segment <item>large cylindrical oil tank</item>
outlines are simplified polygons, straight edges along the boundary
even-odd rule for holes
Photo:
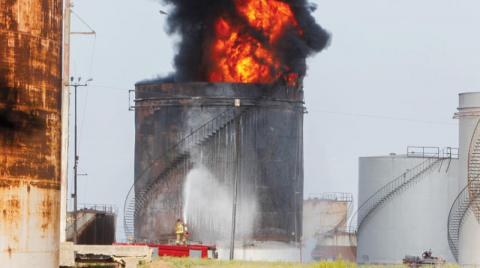
[[[135,220],[135,238],[162,241],[172,238],[176,218],[187,218],[194,238],[205,241],[220,239],[215,233],[229,233],[231,198],[220,199],[222,195],[233,196],[231,172],[235,164],[231,152],[235,152],[235,120],[231,120],[218,130],[206,128],[207,138],[200,153],[189,151],[190,161],[174,168],[168,177],[157,176],[166,168],[164,163],[154,162],[163,156],[183,138],[228,110],[244,109],[239,124],[241,128],[239,136],[240,144],[239,160],[240,172],[239,208],[237,218],[238,232],[242,233],[242,227],[248,219],[253,223],[249,239],[260,241],[294,241],[301,238],[303,185],[303,116],[304,112],[303,91],[286,87],[248,84],[210,83],[141,83],[136,86],[136,133],[135,156],[136,194],[140,193],[148,180],[157,177],[165,182],[147,200],[142,211],[137,213]],[[190,194],[185,193],[186,178],[191,170],[199,166],[200,161],[206,168],[192,175],[205,174],[205,183],[200,183],[202,178],[193,180]],[[211,189],[199,196],[198,191],[206,185]],[[201,212],[194,214],[192,206]],[[194,199],[185,195],[198,195]],[[250,207],[242,209],[243,203]]]
[[[471,92],[469,93],[461,93],[459,96],[459,103],[458,112],[456,116],[459,120],[459,161],[458,188],[460,192],[467,184],[468,180],[468,164],[470,156],[475,156],[476,152],[470,150],[471,143],[479,143],[474,139],[474,133],[480,131],[479,123],[480,117],[480,92]],[[460,235],[458,249],[458,262],[463,265],[480,265],[480,254],[477,253],[480,249],[480,225],[477,220],[474,213],[466,213],[460,229]]]
[[[456,194],[457,182],[458,159],[452,158],[445,158],[428,169],[412,183],[392,195],[372,212],[364,221],[358,231],[357,262],[362,263],[373,263],[392,264],[401,263],[405,255],[419,256],[426,250],[431,249],[434,255],[445,258],[449,262],[455,261],[450,251],[447,238],[447,220],[449,211]],[[394,154],[387,156],[361,157],[359,161],[359,207],[379,190],[390,182],[427,160],[429,156],[425,157],[418,157]]]
[[[59,241],[60,147],[60,131],[62,31],[62,0],[41,1],[23,0],[0,1],[0,221],[0,267],[58,267]]]

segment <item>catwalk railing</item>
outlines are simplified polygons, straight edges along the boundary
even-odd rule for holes
[[[458,150],[458,148],[449,147],[443,148],[438,147],[418,146],[408,146],[407,149],[407,157],[434,158],[438,158],[455,159],[459,157]]]
[[[309,198],[314,199],[327,200],[331,201],[346,202],[353,202],[353,195],[352,193],[334,192],[327,192],[325,193],[315,194],[311,194],[310,193]]]

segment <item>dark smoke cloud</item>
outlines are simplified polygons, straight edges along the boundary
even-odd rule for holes
[[[172,34],[177,33],[182,37],[178,47],[178,51],[174,61],[176,72],[174,76],[169,78],[179,82],[206,81],[208,66],[210,59],[208,53],[208,48],[213,36],[214,23],[222,15],[229,14],[230,18],[241,20],[235,9],[234,0],[160,0],[172,7],[168,17],[168,32]],[[304,0],[285,0],[291,7],[300,26],[305,34],[301,37],[292,29],[286,32],[275,48],[276,52],[288,66],[302,78],[307,71],[306,58],[324,49],[329,43],[330,36],[321,26],[317,24],[311,13],[317,7]],[[259,33],[252,29],[252,34],[258,37]],[[260,36],[259,40],[265,40],[265,36]]]

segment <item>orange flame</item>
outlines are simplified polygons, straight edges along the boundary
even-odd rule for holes
[[[288,27],[293,27],[297,28],[298,33],[301,34],[295,17],[290,7],[287,3],[275,0],[235,0],[235,6],[240,16],[245,19],[248,25],[236,24],[230,19],[224,16],[218,19],[215,24],[215,38],[212,44],[212,66],[208,73],[209,81],[214,82],[268,83],[272,83],[282,77],[289,85],[296,86],[298,79],[298,75],[289,71],[289,68],[283,64],[272,48],[276,44],[283,33]],[[249,33],[249,28],[252,28],[264,35],[267,41],[262,42]]]
[[[276,42],[286,27],[292,25],[298,28],[298,24],[289,5],[286,3],[278,1],[258,0],[238,0],[236,3],[237,10],[246,18],[251,26],[258,30],[262,31],[265,35],[269,37],[271,43]]]

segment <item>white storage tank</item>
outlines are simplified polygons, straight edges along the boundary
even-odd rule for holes
[[[454,258],[450,251],[447,239],[447,220],[450,207],[456,195],[458,185],[457,178],[458,160],[456,156],[456,150],[444,150],[428,147],[409,148],[407,155],[395,155],[372,157],[360,157],[359,162],[359,217],[357,259],[358,263],[401,263],[405,255],[421,256],[423,251],[431,249],[434,255],[445,258],[449,262],[454,262]],[[405,183],[398,182],[402,176]],[[398,183],[392,183],[395,179]]]
[[[456,116],[459,120],[459,173],[458,180],[459,194],[462,195],[462,190],[466,187],[469,180],[478,180],[478,171],[475,163],[478,161],[479,157],[476,152],[475,144],[479,142],[480,134],[479,124],[480,116],[480,92],[472,92],[470,93],[461,93],[459,96],[459,107]],[[469,213],[473,211],[470,207],[469,212],[465,213],[459,228],[458,251],[458,263],[464,265],[480,265],[480,225],[477,219],[479,213]],[[458,206],[453,206],[451,214],[458,213]],[[478,205],[478,199],[472,202]],[[466,194],[468,199],[468,191]],[[462,196],[458,197],[462,200]],[[471,189],[470,193],[473,193]]]

